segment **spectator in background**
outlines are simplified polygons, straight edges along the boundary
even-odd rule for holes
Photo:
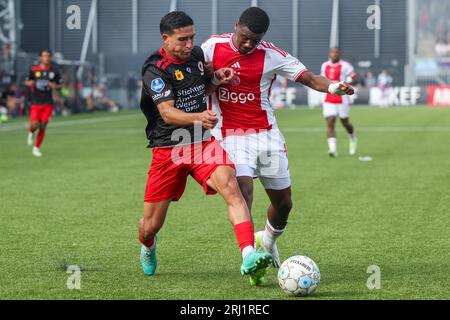
[[[391,87],[393,82],[393,78],[392,77],[388,71],[384,69],[380,74],[378,77],[378,87],[384,92],[387,88]]]
[[[424,29],[426,31],[430,31],[431,22],[430,19],[430,15],[429,10],[427,5],[423,5],[420,12],[421,12],[420,15],[419,21],[420,27]]]
[[[96,110],[113,112],[117,112],[121,109],[116,102],[112,99],[106,96],[105,91],[105,86],[104,82],[98,84],[96,76],[90,76],[90,87],[84,87],[82,95],[86,102],[86,109],[88,112],[92,112]]]
[[[442,37],[438,39],[435,48],[435,50],[437,57],[446,57],[450,56],[450,35],[449,37],[449,41],[445,41],[444,37],[443,39]]]
[[[377,85],[377,80],[374,75],[373,72],[369,71],[366,73],[365,82],[365,87],[369,88],[376,87]]]
[[[0,88],[4,89],[8,87],[9,85],[15,81],[15,76],[12,74],[4,70],[1,70],[0,68]]]
[[[100,110],[112,112],[118,112],[119,110],[119,106],[110,98],[105,95],[105,87],[102,83],[101,85],[95,86],[92,91],[93,106],[95,110]]]
[[[128,75],[127,84],[127,95],[128,107],[131,108],[137,108],[139,104],[138,98],[139,88],[139,80],[134,73],[130,71]]]
[[[0,124],[4,122],[7,122],[8,120],[8,111],[6,107],[0,102]]]
[[[12,55],[12,47],[11,43],[6,43],[0,47],[0,65],[6,70],[12,70],[14,65],[14,61]]]
[[[390,75],[388,71],[384,69],[379,75],[378,78],[378,88],[380,89],[381,95],[380,106],[383,107],[387,107],[389,103],[388,95],[389,93],[389,88],[392,86],[393,80],[392,76]]]
[[[65,116],[70,115],[70,110],[67,108],[66,103],[66,98],[67,100],[69,93],[70,95],[70,90],[66,84],[63,84],[61,88],[59,90],[55,90],[53,94],[54,105],[56,114],[59,115]]]
[[[72,80],[68,80],[63,86],[60,90],[60,93],[64,101],[64,109],[67,115],[74,113],[76,113],[80,111],[77,105],[77,100],[74,85],[71,81]],[[63,114],[64,116],[64,112],[63,110]]]
[[[12,117],[16,117],[23,112],[24,107],[25,103],[25,95],[23,91],[19,88],[15,82],[13,82],[3,91],[2,96],[2,101],[4,102],[4,106],[7,108],[8,114]]]

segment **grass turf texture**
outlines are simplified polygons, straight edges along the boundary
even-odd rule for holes
[[[221,197],[204,197],[201,187],[191,178],[181,202],[171,204],[165,225],[159,235],[158,252],[159,264],[156,276],[147,279],[140,270],[137,225],[142,213],[144,187],[152,153],[145,148],[144,119],[138,111],[125,113],[85,115],[53,119],[42,148],[43,158],[34,158],[26,144],[26,120],[16,120],[0,127],[0,299],[305,299],[287,297],[278,286],[275,268],[268,271],[268,284],[262,287],[249,287],[248,278],[239,275],[240,255]],[[278,241],[282,260],[292,255],[307,255],[318,263],[322,274],[321,284],[315,294],[307,299],[449,299],[450,263],[450,108],[353,108],[351,119],[357,129],[360,147],[356,157],[348,157],[348,138],[338,123],[338,159],[328,158],[324,121],[319,110],[281,110],[276,114],[288,144],[294,203],[286,234]],[[268,199],[256,180],[253,213],[257,231],[264,227]],[[381,289],[371,291],[366,287],[367,269],[371,264],[381,267]],[[81,290],[67,290],[68,265],[81,266]],[[358,155],[374,157],[372,162],[358,162]]]

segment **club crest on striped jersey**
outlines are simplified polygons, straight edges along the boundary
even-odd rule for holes
[[[175,72],[175,76],[178,81],[180,81],[184,79],[185,78],[183,73],[181,72],[183,71],[177,70]]]

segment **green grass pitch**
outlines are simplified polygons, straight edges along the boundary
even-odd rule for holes
[[[50,124],[42,150],[44,157],[39,159],[33,157],[26,143],[26,120],[16,120],[0,126],[0,299],[305,299],[287,297],[278,286],[275,268],[268,271],[268,284],[262,287],[250,287],[247,278],[239,275],[240,253],[221,198],[204,196],[200,187],[191,178],[181,201],[171,205],[165,225],[159,235],[159,266],[154,278],[145,278],[140,269],[137,225],[142,213],[144,187],[152,152],[145,148],[144,117],[137,110],[118,114],[99,114],[57,118]],[[288,144],[294,204],[287,230],[279,242],[282,260],[293,255],[307,255],[317,262],[321,271],[321,283],[315,294],[307,299],[450,299],[450,108],[353,108],[351,118],[358,132],[359,148],[357,157],[349,157],[347,136],[338,123],[338,159],[328,158],[324,122],[319,109],[278,110],[277,117]],[[253,214],[257,230],[263,229],[268,201],[260,184],[256,181]],[[69,290],[66,285],[69,275],[65,271],[70,264],[81,267],[81,290]],[[366,285],[370,265],[379,265],[381,272],[381,289],[369,290]],[[358,156],[372,156],[372,162],[359,161]]]

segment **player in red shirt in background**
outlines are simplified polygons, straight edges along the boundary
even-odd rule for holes
[[[355,155],[357,146],[357,140],[353,125],[349,122],[350,106],[350,100],[348,96],[338,96],[330,94],[327,94],[323,106],[323,114],[326,120],[328,128],[327,131],[329,151],[328,152],[331,157],[335,157],[338,155],[337,150],[337,143],[335,127],[336,117],[339,116],[340,120],[350,137],[349,150],[349,155]],[[356,85],[356,74],[353,67],[349,62],[345,61],[340,58],[340,49],[336,47],[330,49],[329,54],[329,60],[323,63],[321,69],[321,74],[332,81],[345,81],[352,85]]]
[[[299,60],[272,44],[262,41],[271,21],[265,11],[255,6],[244,11],[235,25],[235,33],[211,36],[202,46],[205,56],[206,62],[211,62],[214,70],[229,66],[235,70],[235,77],[231,84],[222,85],[216,90],[215,95],[210,103],[211,108],[219,115],[219,121],[212,133],[222,144],[236,166],[236,173],[241,191],[251,212],[253,197],[253,177],[259,177],[271,202],[267,212],[267,219],[265,230],[256,233],[257,246],[272,254],[274,266],[279,268],[280,260],[276,242],[285,229],[292,206],[290,177],[285,140],[277,125],[273,110],[269,100],[271,87],[278,74],[292,81],[299,82],[318,91],[340,95],[353,94],[353,88],[344,82],[334,83],[322,76],[312,74]],[[251,285],[261,285],[264,281],[265,268],[251,276],[250,281]]]
[[[53,112],[54,104],[52,96],[52,90],[60,88],[62,83],[61,77],[59,71],[51,64],[52,52],[48,49],[41,49],[39,56],[40,63],[37,65],[31,68],[26,84],[31,89],[30,126],[27,142],[29,146],[32,146],[35,132],[39,130],[32,150],[32,154],[37,157],[41,157],[42,155],[40,148],[44,139],[47,125],[51,118]]]

